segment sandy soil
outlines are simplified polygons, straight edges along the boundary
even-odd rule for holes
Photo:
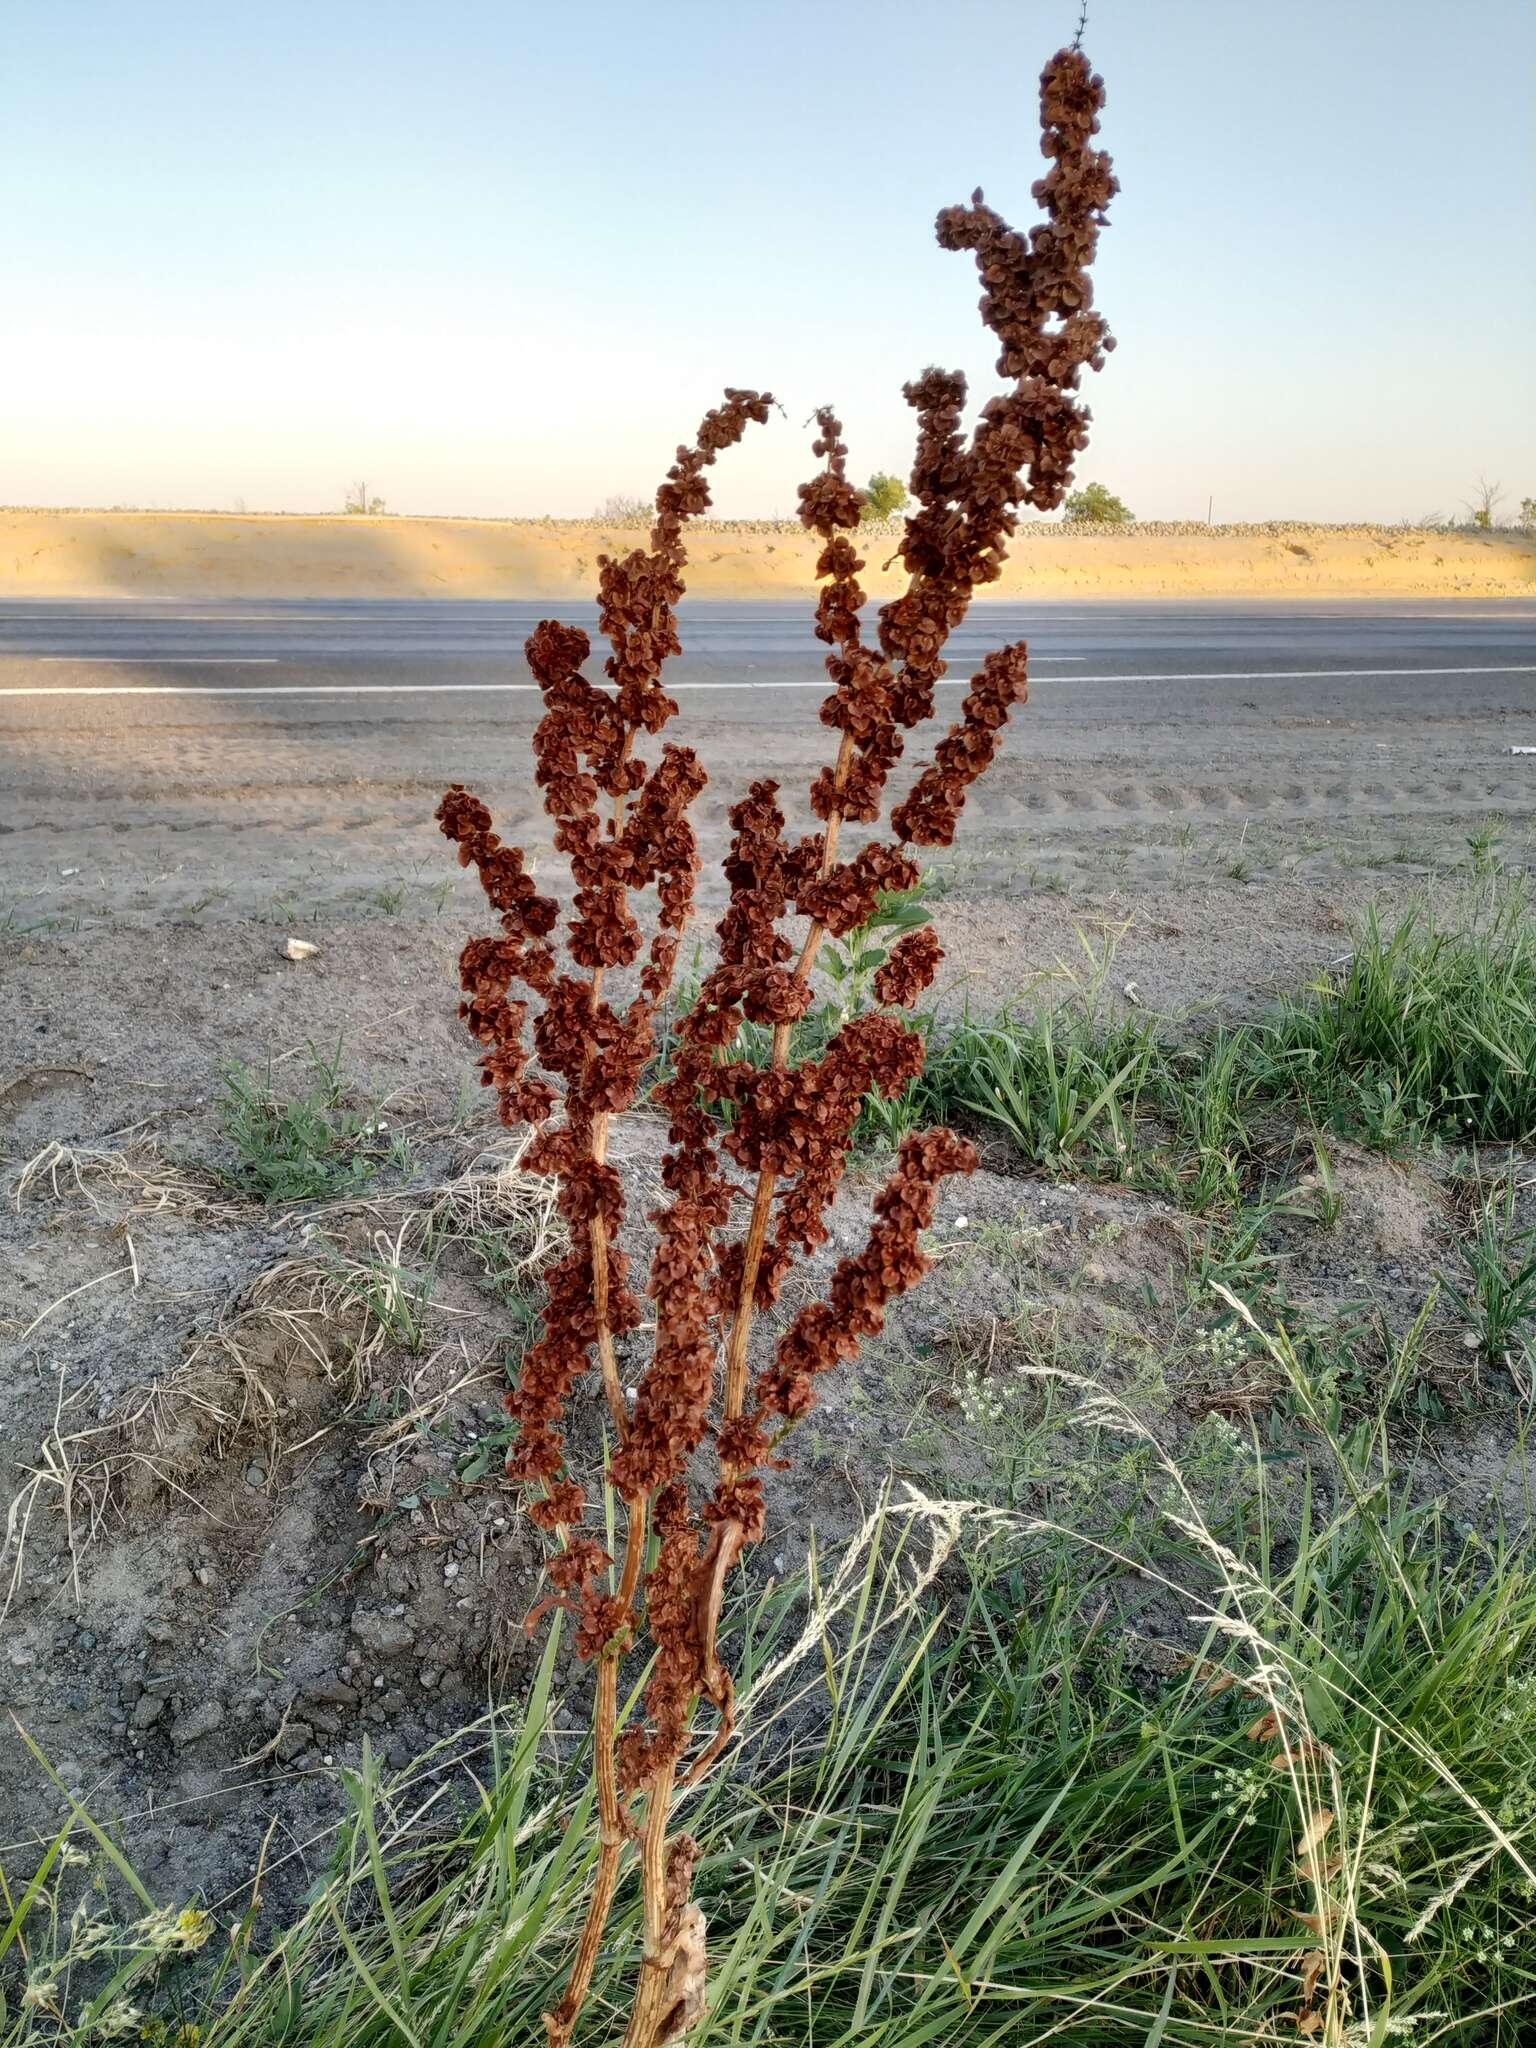
[[[38,511],[0,511],[0,596],[439,596],[540,598],[591,594],[597,553],[632,545],[637,536],[583,522]],[[1025,523],[995,595],[1053,596],[1511,596],[1536,591],[1536,534],[1356,527],[1331,528],[1275,522],[1251,526],[1146,525],[1065,533],[1057,524]],[[698,597],[739,598],[811,594],[817,544],[797,526],[706,525],[689,566],[688,585]],[[896,531],[872,530],[868,587],[882,599],[900,587],[899,564],[882,559]]]

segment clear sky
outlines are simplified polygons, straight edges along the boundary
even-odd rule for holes
[[[326,509],[361,475],[398,511],[583,515],[610,492],[647,492],[723,383],[771,385],[788,411],[715,471],[724,515],[788,514],[808,462],[799,423],[823,400],[844,408],[857,474],[909,467],[909,417],[899,386],[929,361],[965,366],[980,396],[993,388],[971,263],[933,245],[933,213],[978,185],[1015,222],[1032,219],[1038,69],[1076,22],[1068,0],[252,0],[7,0],[0,23],[7,102],[0,143],[5,246],[0,282],[0,502]],[[1085,46],[1109,87],[1104,133],[1124,185],[1101,254],[1097,293],[1121,344],[1091,388],[1095,440],[1078,475],[1107,482],[1143,517],[1255,517],[1392,518],[1457,512],[1482,472],[1519,498],[1536,490],[1536,9],[1529,0],[1094,0]]]

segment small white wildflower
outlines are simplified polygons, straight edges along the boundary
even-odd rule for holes
[[[58,1982],[57,1977],[46,1977],[40,1974],[28,1978],[21,1996],[21,2004],[24,2009],[41,2009],[52,2005]]]
[[[1257,1765],[1241,1768],[1217,1765],[1212,1774],[1215,1781],[1210,1795],[1216,1803],[1219,1814],[1239,1827],[1251,1826],[1257,1820],[1259,1808],[1273,1788],[1273,1776],[1265,1767]]]
[[[1219,1371],[1231,1371],[1248,1357],[1249,1339],[1247,1333],[1237,1326],[1230,1324],[1218,1324],[1200,1332],[1194,1347]]]
[[[1000,1391],[996,1384],[975,1368],[970,1368],[960,1376],[955,1389],[956,1398],[967,1423],[972,1428],[999,1425],[1004,1419],[1006,1408]]]

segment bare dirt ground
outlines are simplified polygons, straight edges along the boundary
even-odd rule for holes
[[[508,837],[545,838],[526,791],[526,729],[493,710],[373,722],[364,766],[356,726],[332,706],[277,721],[254,704],[199,723],[169,714],[17,733],[3,858],[11,906],[0,984],[1,1398],[11,1515],[0,1699],[50,1761],[53,1782],[7,1732],[0,1844],[23,1844],[79,1794],[120,1828],[153,1892],[221,1899],[244,1887],[266,1839],[272,1899],[294,1895],[323,1863],[339,1764],[359,1762],[364,1742],[402,1763],[521,1682],[537,1562],[496,1469],[499,1399],[527,1296],[518,1272],[487,1262],[487,1234],[512,1262],[535,1258],[548,1218],[506,1162],[516,1146],[485,1114],[455,1013],[454,956],[483,911],[430,821],[443,782],[462,775],[492,799]],[[1249,700],[1186,689],[1176,718],[1150,700],[1094,723],[1025,715],[957,850],[934,862],[948,1012],[1058,992],[1112,942],[1106,989],[1196,1027],[1210,1012],[1248,1011],[1337,958],[1367,902],[1394,913],[1432,883],[1454,917],[1473,837],[1491,833],[1507,870],[1536,856],[1536,781],[1508,745],[1524,738],[1527,679],[1489,680],[1452,704],[1361,682],[1349,694],[1275,682]],[[812,1523],[835,1545],[889,1470],[961,1494],[972,1480],[954,1387],[1022,1280],[1083,1346],[1133,1381],[1152,1358],[1185,1357],[1189,1371],[1163,1403],[1181,1428],[1232,1397],[1194,1362],[1188,1271],[1199,1226],[1164,1202],[1124,1189],[1027,1177],[995,1146],[975,1180],[946,1194],[935,1232],[941,1267],[829,1401],[775,1507],[761,1568],[787,1569]],[[1292,1231],[1289,1284],[1325,1318],[1367,1300],[1406,1326],[1448,1254],[1452,1210],[1438,1163],[1398,1164],[1339,1145],[1345,1232]],[[334,1066],[376,1172],[336,1202],[259,1202],[221,1179],[235,1166],[219,1074],[233,1060],[295,1094],[312,1085],[314,1057]],[[1425,1454],[1435,1487],[1476,1517],[1494,1496],[1525,1512],[1506,1429],[1452,1413]],[[724,807],[763,763],[766,742],[745,723],[689,712],[687,734],[718,770],[706,811],[706,861],[719,853]],[[771,733],[773,768],[793,789],[823,757],[825,734],[809,720]],[[872,1168],[849,1181],[829,1259],[859,1241]],[[1455,1329],[1444,1322],[1430,1349],[1450,1399],[1467,1366]],[[642,1176],[656,1158],[656,1129],[637,1116],[623,1141]]]

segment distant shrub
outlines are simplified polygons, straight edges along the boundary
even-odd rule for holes
[[[903,511],[909,502],[909,492],[899,478],[887,473],[876,473],[870,477],[867,487],[861,495],[861,520],[868,521],[892,517]]]
[[[654,507],[650,499],[616,492],[603,501],[594,511],[594,520],[600,523],[649,530],[654,518]]]
[[[1480,477],[1477,492],[1473,499],[1464,502],[1472,528],[1485,531],[1491,530],[1496,523],[1497,510],[1504,496],[1502,484],[1496,482],[1490,484],[1486,478]]]
[[[1069,494],[1065,501],[1064,512],[1067,523],[1133,523],[1135,516],[1122,500],[1100,483],[1090,482],[1081,489]]]

